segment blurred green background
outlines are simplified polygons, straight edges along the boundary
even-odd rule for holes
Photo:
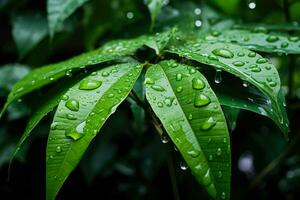
[[[212,0],[208,1],[166,0],[152,32],[150,14],[143,0],[89,0],[65,21],[57,30],[53,38],[49,38],[47,21],[46,0],[0,0],[0,108],[4,105],[7,96],[14,83],[34,68],[66,59],[78,54],[98,47],[107,41],[118,38],[128,38],[155,32],[176,25],[180,28],[202,29],[201,24],[195,22],[202,19],[206,14],[201,7],[208,6],[215,11],[216,20],[234,19],[236,23],[268,23],[272,24],[289,22],[297,27],[300,22],[300,0]],[[109,120],[89,148],[80,164],[65,183],[57,199],[173,199],[172,187],[167,164],[167,158],[170,153],[174,161],[178,187],[181,199],[210,199],[205,192],[194,179],[188,170],[181,170],[180,165],[182,158],[171,143],[163,144],[158,135],[143,112],[138,112],[133,115],[130,109],[131,103],[126,100]],[[287,109],[290,121],[290,142],[285,141],[280,131],[270,119],[245,111],[241,111],[231,133],[232,147],[232,199],[300,199],[300,56],[292,56],[265,54],[279,70],[287,100]],[[0,122],[0,199],[45,199],[45,153],[47,136],[53,113],[49,114],[35,129],[32,137],[23,147],[12,167],[10,180],[8,182],[8,164],[10,156],[24,129],[31,111],[31,105],[40,100],[34,96],[21,99],[11,107]]]

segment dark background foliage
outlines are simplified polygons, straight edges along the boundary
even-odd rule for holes
[[[182,199],[208,199],[207,195],[194,179],[188,170],[180,170],[182,159],[171,143],[163,144],[147,118],[134,121],[129,102],[124,102],[115,114],[110,118],[92,144],[79,165],[69,178],[58,195],[58,199],[173,199],[172,186],[166,159],[173,158],[179,193]],[[149,28],[151,24],[149,11],[142,0],[90,0],[68,18],[52,39],[49,38],[46,17],[46,0],[0,0],[0,108],[4,104],[7,95],[13,84],[31,69],[50,63],[56,62],[95,48],[112,39],[133,37],[150,32]],[[300,56],[268,55],[279,69],[287,99],[287,110],[290,121],[290,141],[286,143],[280,131],[270,119],[245,111],[241,111],[231,134],[232,146],[232,199],[284,199],[291,200],[300,198],[300,126],[299,122],[300,106]],[[34,96],[15,103],[0,122],[0,191],[1,199],[45,199],[45,154],[46,140],[53,113],[49,114],[35,130],[32,138],[25,145],[12,166],[10,180],[8,181],[8,165],[9,157],[23,131],[31,111],[30,106],[40,100]],[[300,0],[265,0],[261,1],[235,0],[192,1],[170,0],[163,8],[157,20],[157,25],[154,30],[160,30],[167,25],[171,26],[176,22],[170,17],[176,11],[187,20],[196,20],[185,16],[193,16],[194,9],[206,3],[224,17],[232,17],[238,21],[261,23],[291,22],[295,24],[300,21]],[[41,35],[38,41],[31,43],[26,40],[22,43],[22,37],[26,36],[26,30],[31,34],[37,33]]]

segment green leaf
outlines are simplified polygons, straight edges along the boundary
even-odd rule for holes
[[[236,24],[232,27],[235,29],[241,29],[248,30],[250,29],[256,32],[260,30],[275,31],[300,31],[300,27],[298,24],[292,23],[284,23],[274,24],[256,23],[246,24],[242,23],[244,24]]]
[[[48,16],[49,32],[51,37],[53,37],[57,29],[63,24],[64,20],[68,18],[75,10],[83,5],[87,0],[47,0],[47,10]]]
[[[230,168],[231,164],[230,157],[230,141],[225,118],[217,98],[214,94],[205,78],[195,68],[177,63],[173,61],[164,61],[160,63],[152,66],[147,70],[145,82],[146,86],[146,97],[155,113],[161,121],[167,132],[189,166],[193,174],[197,180],[213,198],[222,199],[230,199]]]
[[[46,18],[39,14],[29,14],[25,15],[21,15],[13,17],[12,22],[13,29],[12,30],[12,34],[18,50],[19,52],[20,58],[22,58],[26,55],[38,44],[47,36],[48,32],[47,22]]]
[[[164,2],[164,0],[145,0],[145,4],[147,5],[150,12],[151,18],[151,29],[152,29],[155,23],[155,21],[163,6]]]
[[[208,37],[209,40],[217,40],[225,42],[230,42],[239,44],[244,46],[252,50],[271,53],[288,54],[300,54],[300,37],[296,36],[292,36],[276,33],[266,33],[267,29],[263,27],[256,30],[258,32],[253,32],[245,30],[232,30],[226,31],[217,37]]]
[[[82,54],[71,59],[39,68],[32,71],[26,76],[18,82],[16,83],[8,97],[7,101],[3,109],[0,114],[0,118],[6,109],[12,102],[33,91],[38,89],[59,79],[65,76],[71,76],[74,71],[97,64],[123,58],[123,57],[132,55],[136,50],[144,44],[147,37],[140,37],[135,39],[129,40],[118,40],[110,42],[105,45],[101,48],[87,53]]]
[[[134,84],[140,73],[142,68],[141,64],[133,63],[128,63],[111,66],[93,73],[71,88],[64,96],[64,100],[61,101],[58,107],[52,124],[47,146],[47,160],[46,164],[47,168],[47,200],[53,200],[66,179],[78,163],[90,143],[109,116],[114,113],[118,105],[126,98]]]
[[[233,131],[235,129],[236,125],[236,124],[240,110],[241,109],[237,108],[226,106],[222,106],[223,111],[227,122],[227,124],[230,130]],[[223,105],[221,100],[219,98],[220,103]]]
[[[15,149],[14,150],[11,157],[9,166],[11,166],[13,160],[19,151],[21,147],[32,131],[37,125],[48,113],[52,111],[54,107],[58,105],[64,93],[65,94],[67,90],[68,89],[78,81],[81,76],[80,77],[76,77],[69,81],[64,81],[59,84],[41,97],[38,102],[33,111],[28,123],[22,136],[18,142]]]
[[[280,93],[280,89],[281,85],[278,73],[276,69],[272,63],[259,55],[240,46],[228,43],[208,42],[203,42],[199,41],[198,43],[192,42],[188,42],[183,45],[172,46],[168,52],[177,54],[180,56],[205,64],[215,67],[217,70],[223,70],[236,76],[248,82],[258,88],[262,93],[268,97],[273,108],[273,114],[278,122],[279,123],[286,127],[284,134],[287,136],[288,124],[285,108],[283,107],[284,101]],[[219,76],[221,71],[219,71],[218,77]],[[215,80],[218,82],[221,80]]]

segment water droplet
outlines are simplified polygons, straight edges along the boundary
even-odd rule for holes
[[[242,83],[243,87],[248,87],[249,86],[249,82],[245,81],[243,81],[243,85]]]
[[[240,52],[236,54],[240,57],[242,57],[246,55],[242,52]]]
[[[254,30],[254,32],[259,33],[267,33],[268,31],[265,27],[259,26],[260,27],[255,27]]]
[[[284,48],[288,47],[289,45],[290,44],[286,42],[282,42],[284,43],[281,43],[281,47]]]
[[[193,118],[193,116],[194,115],[190,114],[189,113],[188,120],[192,120]]]
[[[145,84],[153,85],[155,82],[154,80],[148,77],[146,77],[144,83]]]
[[[196,28],[197,27],[201,27],[202,25],[202,21],[200,20],[196,20],[195,23]]]
[[[213,117],[210,117],[202,124],[200,129],[204,131],[210,130],[211,128],[215,126],[217,122]]]
[[[205,187],[206,186],[210,185],[212,181],[211,178],[210,170],[209,168],[203,177],[202,179],[202,183]]]
[[[291,36],[290,38],[289,36],[289,41],[296,42],[300,40],[300,38],[297,36]]]
[[[105,77],[109,76],[109,72],[104,71],[104,73],[103,71],[101,75],[104,77]]]
[[[159,108],[162,108],[163,107],[163,103],[162,102],[158,102],[157,104]]]
[[[165,99],[164,102],[168,107],[172,106],[172,104],[175,98],[173,97],[169,97]]]
[[[189,156],[190,155],[192,158],[195,158],[199,156],[200,152],[199,150],[192,150],[187,152]]]
[[[158,85],[152,85],[151,88],[157,91],[161,91],[159,92],[165,91],[165,90],[162,86]]]
[[[209,104],[210,104],[211,101],[209,97],[203,94],[199,94],[201,93],[197,94],[196,93],[194,100],[194,106],[196,107],[200,107],[205,106]]]
[[[178,93],[181,93],[183,90],[184,89],[180,86],[178,86],[176,90]]]
[[[238,67],[244,66],[245,63],[241,61],[236,61],[232,63],[234,64],[232,65],[236,65],[234,66]]]
[[[86,121],[85,121],[81,123],[74,129],[76,130],[67,131],[65,132],[65,136],[68,137],[69,137],[76,141],[83,137],[84,136],[83,132],[84,134],[84,129],[86,125]]]
[[[200,15],[201,13],[201,9],[200,8],[196,8],[194,11],[195,15]]]
[[[164,133],[163,133],[161,137],[162,144],[163,143],[165,144],[168,143],[170,139],[168,135]]]
[[[215,79],[214,78],[215,83],[219,84],[220,83],[222,82],[222,76],[221,72],[223,71],[220,70],[216,70]]]
[[[72,120],[76,120],[78,118],[74,117],[76,116],[72,114],[68,114],[66,115],[67,119]]]
[[[221,199],[226,199],[226,194],[227,193],[223,192],[221,194]]]
[[[219,37],[217,36],[221,35],[221,32],[217,31],[213,31],[212,33],[211,31],[211,35],[215,37]]]
[[[204,88],[205,86],[205,85],[204,81],[199,78],[196,78],[196,77],[192,79],[192,85],[193,89],[200,90]]]
[[[77,100],[71,99],[67,101],[65,105],[69,110],[74,111],[78,111],[79,109],[79,102]]]
[[[69,96],[67,95],[63,95],[61,99],[65,101],[68,100]]]
[[[184,171],[188,169],[188,168],[187,164],[183,161],[182,162],[181,160],[180,165],[181,170],[185,170]]]
[[[208,158],[209,161],[212,161],[213,159],[213,155],[210,154]]]
[[[111,93],[107,96],[110,98],[114,97],[115,95],[112,93]]]
[[[93,90],[101,86],[102,82],[97,80],[84,80],[80,82],[79,89],[82,90]]]
[[[255,57],[256,55],[256,53],[254,52],[249,52],[248,55],[248,57]]]
[[[218,61],[219,60],[217,56],[210,54],[209,56],[208,54],[208,59],[215,61]]]
[[[278,41],[279,39],[277,36],[271,35],[267,37],[266,40],[267,42],[271,42],[272,43]]]
[[[216,48],[218,49],[215,49],[211,52],[217,56],[219,56],[225,58],[233,58],[234,56],[232,52],[226,49],[220,48]]]
[[[177,81],[181,81],[182,79],[182,74],[181,73],[177,73],[176,75],[176,79]]]
[[[59,146],[56,147],[56,152],[58,153],[62,152],[62,148]]]
[[[266,60],[268,59],[263,58],[258,58],[260,59],[257,59],[256,63],[261,64],[269,62]]]
[[[266,71],[267,70],[269,70],[273,67],[269,66],[265,66]]]
[[[51,130],[56,130],[58,125],[58,123],[57,122],[53,122],[50,127]]]
[[[197,72],[196,71],[194,68],[190,68],[189,70],[189,74],[193,74]]]
[[[216,152],[217,157],[218,156],[221,156],[222,152],[222,149],[220,148],[218,148]]]
[[[272,81],[268,84],[272,87],[274,87],[278,84],[276,82]]]

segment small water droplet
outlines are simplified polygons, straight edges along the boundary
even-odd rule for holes
[[[162,143],[166,144],[167,143],[171,140],[170,139],[168,135],[164,133],[163,133],[161,137],[161,139]]]
[[[185,170],[184,171],[188,169],[188,167],[186,163],[184,162],[186,161],[182,161],[181,160],[180,165],[181,170]]]
[[[220,148],[218,148],[216,152],[217,157],[218,156],[221,156],[222,152],[222,149]]]
[[[242,57],[246,55],[242,52],[240,52],[236,54],[240,57]]]
[[[278,41],[279,39],[277,36],[271,35],[267,37],[266,40],[267,42],[271,42],[272,43]]]
[[[193,89],[198,90],[202,90],[205,86],[205,85],[204,81],[199,78],[193,78],[192,81],[192,85]]]
[[[105,77],[109,76],[109,72],[104,71],[104,73],[103,71],[101,75],[104,77]]]
[[[177,73],[176,75],[176,79],[177,81],[181,81],[182,79],[182,74],[181,73]]]
[[[164,102],[168,107],[172,106],[172,104],[175,98],[173,97],[169,97],[165,98]]]
[[[66,115],[67,119],[72,120],[76,120],[78,118],[74,117],[76,116],[72,114],[68,114]]]
[[[215,49],[211,52],[217,56],[219,56],[225,58],[232,58],[234,57],[233,53],[229,50],[221,48],[216,48],[218,49]]]
[[[260,59],[257,59],[256,63],[261,64],[269,62],[266,60],[268,59],[263,58],[258,58]]]
[[[163,107],[163,103],[162,102],[158,102],[157,104],[159,108],[162,108]]]
[[[195,158],[199,156],[200,155],[200,151],[198,150],[192,150],[187,152],[189,156],[190,155],[192,158]]]
[[[82,90],[92,90],[96,89],[102,85],[102,82],[97,80],[84,80],[80,82],[79,89]]]
[[[144,83],[145,84],[153,85],[155,82],[154,80],[148,77],[146,77]]]
[[[215,126],[217,122],[213,117],[210,117],[202,124],[200,129],[204,131],[205,131],[209,130]]]
[[[248,55],[248,57],[255,57],[256,55],[256,53],[254,52],[249,52]]]
[[[56,147],[56,152],[58,153],[62,152],[62,148],[59,146]]]
[[[226,194],[227,193],[223,192],[221,194],[221,199],[226,199]]]
[[[67,101],[65,105],[69,110],[74,111],[78,111],[79,109],[79,102],[77,100],[71,99]]]
[[[194,115],[190,114],[189,113],[188,120],[192,120],[193,118],[193,116]]]
[[[159,92],[165,91],[165,90],[162,86],[158,85],[152,85],[151,88],[157,91],[161,91]]]
[[[205,106],[209,104],[210,104],[211,101],[209,97],[203,94],[199,94],[201,93],[197,94],[196,93],[194,100],[194,106],[196,107],[200,107]]]
[[[272,81],[268,84],[272,87],[274,87],[278,84],[276,82]]]
[[[286,42],[282,42],[281,45],[282,48],[287,48],[289,45],[290,44]]]
[[[210,154],[208,158],[209,161],[212,161],[213,159],[213,155]]]
[[[290,38],[289,36],[289,41],[294,42],[296,42],[300,40],[300,38],[297,36],[291,36]]]
[[[179,94],[180,93],[183,91],[183,87],[179,86],[178,86],[176,90]]]
[[[241,67],[245,65],[245,63],[241,61],[237,61],[233,62],[233,65],[237,67]]]
[[[68,100],[69,96],[68,95],[64,95],[60,98],[65,101]]]
[[[210,54],[209,56],[208,54],[208,59],[212,60],[213,61],[218,61],[219,60],[217,56]]]
[[[214,82],[218,84],[222,82],[222,73],[221,75],[222,71],[220,70],[216,70]]]
[[[207,186],[211,184],[212,182],[211,178],[210,169],[208,169],[202,179],[202,184],[205,186]]]

